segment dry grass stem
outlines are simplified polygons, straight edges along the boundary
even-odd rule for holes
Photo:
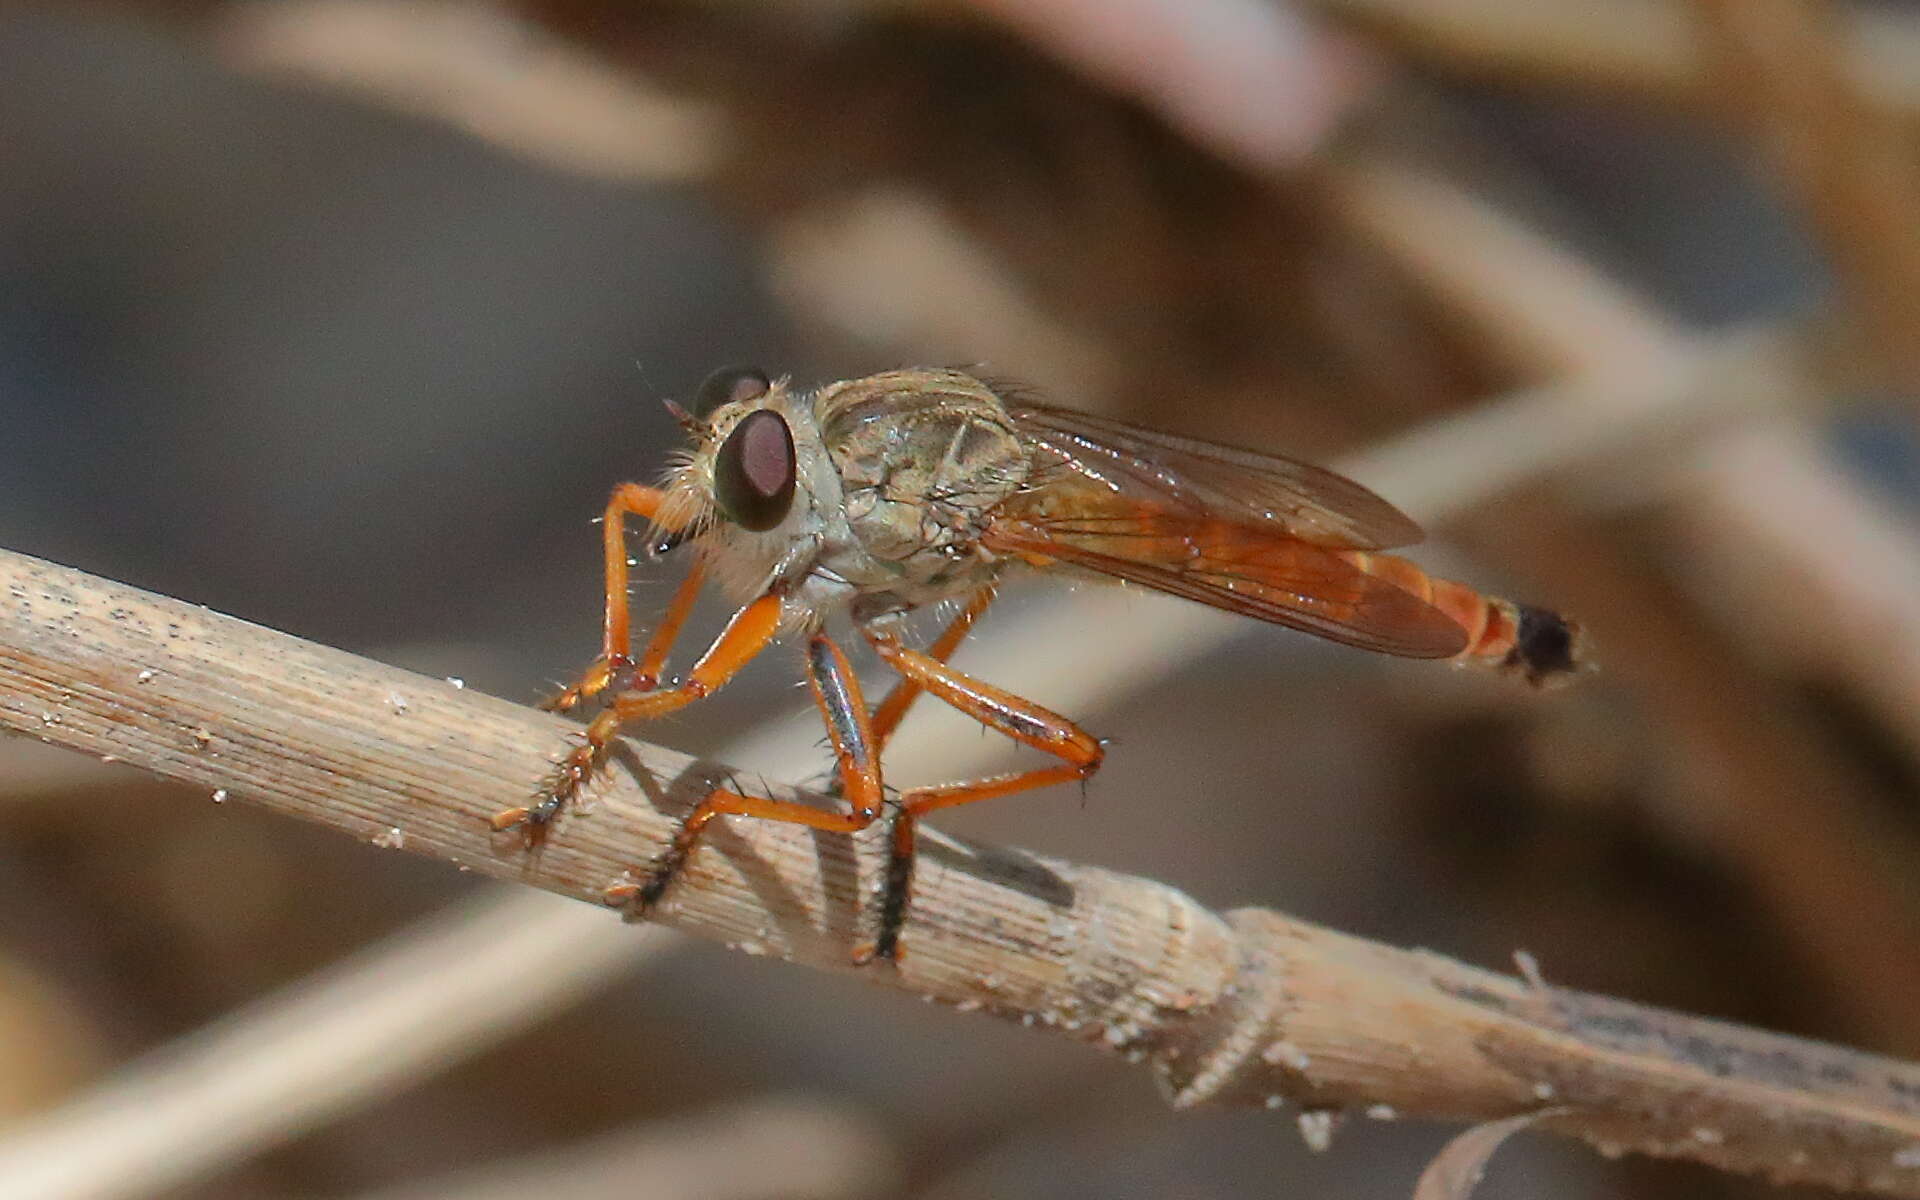
[[[1430,289],[1450,311],[1483,330],[1494,355],[1522,377],[1556,379],[1666,371],[1686,357],[1691,340],[1651,314],[1643,303],[1552,239],[1525,225],[1454,178],[1379,153],[1353,161],[1328,173],[1336,210],[1366,242],[1391,254],[1408,274]]]
[[[1554,1111],[1550,1109],[1534,1114],[1525,1114],[1475,1126],[1452,1139],[1424,1170],[1415,1188],[1413,1200],[1468,1200],[1481,1181],[1491,1158],[1510,1137],[1534,1125]]]
[[[48,1146],[91,1146],[92,1153],[58,1158],[63,1194],[138,1197],[162,1176],[191,1178],[323,1123],[367,1097],[398,1087],[456,1054],[471,1054],[566,1005],[648,951],[630,932],[583,909],[523,894],[457,906],[297,989],[266,1001],[171,1049],[160,1067],[137,1066],[0,1143],[0,1192],[12,1194],[49,1169]],[[1506,489],[1613,457],[1709,421],[1731,379],[1777,352],[1781,335],[1767,332],[1711,344],[1687,370],[1634,381],[1582,381],[1515,394],[1382,445],[1342,464],[1349,473],[1377,482],[1426,519],[1445,520]],[[1118,591],[1096,590],[1036,606],[973,649],[975,669],[1005,684],[1050,679],[1049,700],[1077,711],[1145,684],[1244,631],[1242,625],[1203,608]],[[889,766],[902,778],[985,769],[998,749],[992,742],[939,739],[926,724],[908,723],[889,748]],[[761,730],[729,751],[729,758],[769,765],[781,777],[801,777],[819,767],[818,724],[809,712]],[[254,1060],[292,1064],[284,1072],[224,1084],[217,1064],[236,1060],[241,1048]],[[1088,629],[1119,622],[1137,626],[1137,635],[1099,653],[1073,654]],[[352,1035],[355,1070],[337,1071],[313,1051],[337,1041],[336,1033]],[[422,961],[435,962],[433,989],[383,999],[387,982],[419,977]],[[1487,470],[1476,446],[1509,446],[1498,470]],[[523,947],[540,947],[546,970],[527,971]],[[298,1066],[328,1074],[324,1087]],[[474,953],[489,944],[512,952]],[[458,1029],[458,1040],[433,1032]]]
[[[1291,6],[1256,0],[1130,0],[1093,9],[1073,0],[968,0],[969,6],[999,20],[1118,94],[1136,96],[1200,143],[1215,146],[1223,154],[1281,169],[1310,156],[1379,72],[1357,49],[1308,21]]]
[[[725,152],[724,124],[716,110],[654,92],[633,76],[490,6],[466,3],[410,3],[397,0],[301,0],[297,3],[234,6],[216,29],[222,55],[241,69],[333,87],[403,111],[434,117],[512,152],[561,169],[620,179],[682,181],[706,176]]]
[[[1920,542],[1912,518],[1862,488],[1801,423],[1783,420],[1724,430],[1700,441],[1683,484],[1691,493],[1678,514],[1690,534],[1694,563],[1705,563],[1713,578],[1704,585],[1733,600],[1744,627],[1773,642],[1773,651],[1810,677],[1855,686],[1888,727],[1920,759]]]
[[[1822,964],[1836,1002],[1889,1042],[1910,1035],[1912,998],[1920,993],[1920,965],[1884,948],[1920,921],[1903,886],[1881,861],[1863,859],[1856,847],[1881,843],[1883,827],[1870,810],[1873,791],[1843,759],[1784,711],[1770,683],[1742,669],[1737,656],[1712,652],[1715,641],[1684,596],[1652,579],[1590,523],[1565,513],[1501,518],[1499,536],[1503,553],[1566,607],[1589,617],[1619,677],[1636,686],[1650,709],[1697,761],[1706,781],[1689,800],[1712,819],[1723,850],[1754,882],[1811,961]],[[1590,267],[1459,186],[1387,162],[1343,175],[1349,218],[1399,255],[1408,271],[1456,306],[1515,367],[1592,378],[1670,365],[1688,353],[1695,340]],[[1772,506],[1772,477],[1725,472],[1713,477],[1737,496],[1715,511],[1732,516]],[[1869,611],[1831,613],[1825,626],[1835,638],[1858,638],[1861,655],[1883,654],[1877,605]],[[1792,370],[1751,381],[1762,405],[1780,409],[1811,384]],[[1837,598],[1858,595],[1836,580],[1823,589]],[[1815,574],[1832,562],[1811,557],[1798,565]],[[1556,280],[1550,295],[1536,290],[1540,278]]]
[[[1727,117],[1749,127],[1757,145],[1807,215],[1835,263],[1880,362],[1904,389],[1920,392],[1920,172],[1907,131],[1861,103],[1841,61],[1842,8],[1820,0],[1695,0],[1703,15]]]
[[[1513,377],[1530,386],[1337,464],[1432,525],[1531,485],[1528,501],[1471,523],[1536,593],[1590,625],[1609,671],[1688,772],[1661,796],[1719,851],[1774,924],[1818,1010],[1887,1050],[1911,1051],[1920,918],[1898,860],[1920,854],[1875,806],[1881,787],[1754,657],[1753,629],[1803,627],[1780,641],[1920,745],[1920,550],[1908,523],[1825,459],[1803,412],[1826,385],[1796,326],[1701,338],[1460,183],[1477,158],[1456,143],[1415,171],[1353,135],[1321,169],[1270,177],[1306,154],[1375,75],[1315,29],[1351,25],[1407,57],[1505,80],[1644,91],[1701,111],[1735,94],[1770,165],[1822,234],[1863,326],[1903,384],[1920,377],[1920,185],[1908,135],[1920,108],[1920,18],[1898,8],[1769,0],[1301,0],[1329,25],[1293,24],[1263,0],[1144,0],[1134,11],[1201,27],[1200,9],[1244,20],[1195,54],[1138,54],[1073,40],[1100,24],[1050,0],[972,0],[1276,187],[1227,178],[1162,144],[1167,131],[1026,68],[992,38],[927,36],[953,13],[817,39],[715,23],[722,37],[636,9],[302,0],[289,6],[199,7],[229,62],[319,82],[444,121],[534,160],[613,179],[707,183],[772,232],[781,292],[812,320],[896,349],[928,341],[1029,364],[1063,396],[1230,401],[1241,378],[1255,396],[1355,397],[1323,426],[1381,428]],[[1260,908],[1217,913],[1161,882],[928,833],[901,965],[852,966],[852,948],[870,941],[886,831],[842,837],[743,818],[719,823],[655,915],[663,926],[1101,1047],[1149,1070],[1175,1106],[1298,1107],[1309,1122],[1346,1110],[1478,1122],[1431,1171],[1420,1195],[1465,1196],[1504,1132],[1536,1124],[1615,1153],[1678,1157],[1749,1175],[1920,1199],[1920,1064],[1650,1008],[1371,942]],[[647,866],[692,803],[733,772],[633,737],[538,852],[488,830],[488,816],[529,800],[579,729],[567,721],[0,549],[0,728],[522,886],[460,905],[129,1067],[64,1106],[0,1133],[0,1196],[143,1197],[206,1177],[549,1015],[672,941],[604,912],[605,891]],[[589,1195],[645,1180],[658,1194],[897,1193],[893,1157],[865,1114],[774,1103],[664,1123],[380,1195]],[[1116,590],[1069,596],[997,625],[968,667],[1079,715],[1237,637],[1245,627],[1214,612]],[[1711,537],[1778,585],[1739,589],[1736,645],[1675,560],[1660,569],[1579,504],[1611,479],[1656,532]],[[1339,282],[1339,305],[1268,306],[1186,231],[1245,213],[1316,253],[1246,237],[1246,278],[1295,288],[1295,266]],[[813,716],[756,728],[719,758],[772,769],[740,785],[784,797],[826,765]],[[975,769],[1007,747],[935,732],[910,724],[888,752],[890,780]],[[912,66],[1001,63],[979,111],[953,103]],[[1360,375],[1341,322],[1408,342],[1398,368]],[[633,62],[711,91],[725,106],[656,94]],[[1288,337],[1349,371],[1275,371]],[[1130,637],[1089,654],[1087,632],[1125,621]],[[1108,258],[1145,264],[1134,272],[1071,269]],[[1007,138],[1001,102],[1036,136]],[[846,87],[809,108],[821,77]]]
[[[1314,0],[1316,9],[1355,21],[1409,55],[1454,70],[1560,88],[1572,81],[1605,88],[1643,90],[1693,101],[1711,92],[1711,73],[1689,0],[1613,0],[1602,7],[1570,0]],[[1894,7],[1846,6],[1840,40],[1845,74],[1864,101],[1906,120],[1920,119],[1920,24],[1910,12]]]
[[[1385,1104],[1406,1115],[1483,1120],[1557,1104],[1570,1110],[1548,1124],[1611,1149],[1682,1155],[1732,1169],[1920,1197],[1920,1067],[1552,989],[1351,938],[1259,909],[1218,916],[1163,884],[1009,850],[934,844],[918,877],[908,959],[896,969],[850,966],[884,855],[876,837],[828,838],[772,822],[738,821],[697,858],[660,914],[664,922],[717,940],[1046,1027],[1148,1063],[1178,1104],[1268,1104],[1287,1097],[1318,1107]],[[660,747],[639,745],[538,855],[489,834],[486,817],[525,798],[570,728],[560,719],[20,555],[0,554],[0,724],[376,841],[598,904],[604,888],[653,856],[674,818],[724,771]]]
[[[492,1044],[498,1034],[547,1018],[608,975],[654,958],[677,943],[661,930],[636,930],[614,939],[593,912],[535,892],[491,894],[454,906],[286,991],[265,999],[133,1066],[60,1108],[9,1126],[0,1142],[0,1195],[68,1200],[142,1197],[194,1180],[380,1097]],[[514,985],[527,975],[542,979],[538,990]]]
[[[915,347],[920,360],[1021,364],[1022,381],[1055,395],[1097,397],[1111,394],[1117,383],[1108,349],[1047,313],[1021,286],[1016,276],[964,232],[925,193],[883,185],[832,204],[809,207],[775,227],[771,237],[772,285],[792,313],[868,344]],[[876,272],[891,282],[883,292],[868,285]]]
[[[534,1195],[546,1200],[600,1200],[642,1192],[650,1200],[847,1200],[900,1195],[901,1172],[894,1149],[885,1142],[873,1119],[828,1100],[795,1098],[765,1099],[677,1119],[652,1122],[548,1153],[481,1166],[449,1176],[361,1195],[356,1200],[514,1200]]]

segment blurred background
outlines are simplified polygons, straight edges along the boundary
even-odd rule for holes
[[[1591,630],[1604,672],[1547,696],[1445,666],[1379,659],[1252,623],[1087,687],[1076,668],[1127,660],[1134,627],[1105,624],[1008,682],[1115,741],[1095,784],[951,812],[940,828],[1163,879],[1219,907],[1262,903],[1348,931],[1504,969],[1524,947],[1553,982],[1914,1057],[1920,1045],[1920,157],[1920,6],[1781,0],[1317,0],[926,0],[169,3],[10,5],[0,16],[0,543],[530,704],[598,649],[598,510],[614,480],[653,477],[678,435],[661,407],[720,363],[754,361],[812,383],[909,363],[981,363],[1072,406],[1346,466],[1432,528],[1425,564],[1572,613]],[[705,944],[666,942],[654,957],[487,1025],[430,1069],[400,1071],[183,1172],[156,1163],[90,1195],[198,1197],[1402,1197],[1448,1129],[1355,1119],[1314,1155],[1287,1114],[1170,1113],[1142,1071],[1062,1040]],[[493,884],[29,743],[0,743],[0,1120],[19,1122],[184,1050],[176,1040],[282,1010],[353,953],[436,915],[445,931]],[[1482,1197],[1762,1197],[1768,1185],[1522,1137],[1498,1161]],[[725,693],[648,733],[699,754],[796,707],[797,660],[775,653]],[[961,664],[1062,589],[1037,580],[988,615]],[[663,605],[679,575],[671,562],[639,573],[636,619]]]

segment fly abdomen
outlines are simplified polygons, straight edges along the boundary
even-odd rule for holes
[[[1590,668],[1581,627],[1550,610],[1484,594],[1462,583],[1429,575],[1415,563],[1394,555],[1349,550],[1342,555],[1366,574],[1385,580],[1433,606],[1463,628],[1467,642],[1455,658],[1519,675],[1535,686],[1549,686]]]

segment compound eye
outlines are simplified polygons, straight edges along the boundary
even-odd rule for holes
[[[790,509],[794,494],[797,470],[793,438],[785,420],[771,409],[761,409],[747,415],[735,426],[717,452],[714,468],[715,498],[725,517],[750,531],[766,531],[780,524]]]
[[[767,374],[757,366],[728,366],[716,370],[703,381],[693,399],[692,414],[703,419],[710,417],[715,410],[727,404],[754,399],[764,395],[770,390],[771,382]]]

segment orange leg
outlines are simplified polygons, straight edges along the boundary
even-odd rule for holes
[[[618,692],[587,727],[584,741],[562,761],[555,775],[534,805],[511,808],[495,814],[490,823],[497,832],[525,826],[535,841],[601,762],[608,744],[625,722],[655,718],[683,707],[716,691],[773,641],[781,625],[783,600],[770,592],[739,610],[681,684],[666,690]]]
[[[721,815],[740,815],[787,822],[833,832],[852,832],[865,828],[879,816],[883,795],[873,728],[858,682],[842,650],[827,636],[818,633],[809,640],[807,661],[809,685],[826,725],[834,750],[841,786],[850,803],[850,812],[833,812],[794,802],[747,796],[716,788],[689,814],[644,881],[608,888],[604,898],[611,905],[630,906],[634,916],[644,916],[683,868],[712,820]]]
[[[692,608],[705,578],[706,570],[705,558],[696,557],[687,575],[675,594],[638,663],[630,687],[633,691],[650,691],[658,687],[667,659]]]
[[[903,678],[873,711],[872,722],[876,757],[880,756],[909,709],[924,691],[922,684]],[[940,663],[946,662],[968,635],[977,618],[985,612],[995,598],[995,588],[991,584],[972,595],[963,609],[924,653]],[[836,775],[823,789],[829,796],[842,796],[840,776]]]
[[[924,652],[927,656],[940,663],[945,663],[968,635],[973,624],[987,609],[995,598],[995,588],[988,586],[975,593],[949,626]],[[874,711],[873,724],[879,751],[883,749],[912,705],[924,690],[923,685],[904,676]]]
[[[909,903],[917,818],[927,812],[1092,776],[1105,757],[1101,744],[1070,721],[1034,703],[963,674],[928,653],[908,649],[893,634],[864,630],[879,656],[908,680],[969,716],[1019,742],[1063,759],[1061,764],[980,779],[912,789],[902,795],[895,825],[878,935],[871,955],[881,958],[897,958],[899,935]]]
[[[553,711],[566,711],[610,686],[620,671],[631,665],[631,640],[628,589],[629,564],[624,521],[629,514],[657,522],[665,495],[660,489],[625,482],[615,487],[604,511],[602,522],[605,600],[602,653],[577,683],[541,706]],[[638,685],[643,691],[657,683],[658,671],[691,606],[704,572],[698,561],[672,602],[667,617],[649,644],[647,659],[654,662],[652,682]]]

